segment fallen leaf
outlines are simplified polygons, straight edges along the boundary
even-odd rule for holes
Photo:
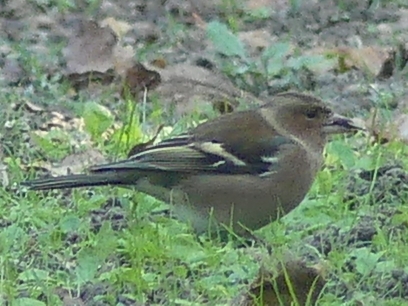
[[[305,262],[299,260],[289,260],[284,263],[280,262],[276,265],[261,268],[255,281],[250,285],[248,290],[234,299],[230,305],[233,306],[251,306],[262,305],[267,306],[290,305],[315,305],[319,295],[326,283],[324,279],[325,270],[324,265],[320,264],[308,267]]]
[[[63,306],[85,306],[85,304],[83,300],[79,297],[73,298],[75,297],[65,296],[64,295],[63,302]]]
[[[132,26],[127,23],[128,22],[117,20],[113,17],[109,17],[101,21],[100,25],[102,28],[108,26],[109,26],[119,39],[123,39],[122,38],[130,29],[132,29]]]
[[[161,78],[160,74],[156,71],[146,69],[141,63],[136,63],[132,68],[128,69],[121,92],[122,98],[126,98],[128,94],[135,98],[136,98],[138,93],[143,92],[145,89],[150,90],[155,88],[161,83]]]
[[[68,74],[80,74],[93,71],[98,72],[105,72],[113,67],[112,56],[114,47],[118,41],[117,37],[110,27],[100,27],[97,22],[94,21],[82,20],[76,33],[69,38],[68,45],[63,51],[67,64],[67,70]]]
[[[215,100],[217,101],[212,101],[212,103],[214,110],[215,110],[221,114],[224,114],[233,112],[235,108],[234,107],[230,102],[225,100],[223,101]]]
[[[158,69],[162,82],[154,91],[159,94],[163,107],[167,110],[175,109],[175,117],[179,116],[197,111],[201,111],[207,107],[214,108],[221,111],[225,105],[225,110],[234,109],[241,103],[254,104],[262,104],[262,102],[254,96],[235,87],[229,79],[220,73],[190,64],[185,63],[167,67],[164,69]]]
[[[117,75],[121,76],[122,78],[126,76],[126,72],[135,64],[135,62],[134,58],[135,52],[131,46],[127,46],[123,47],[119,45],[114,47],[113,58],[114,71],[115,71]]]
[[[52,176],[62,176],[72,174],[76,174],[83,173],[83,171],[92,165],[106,163],[106,159],[99,150],[91,148],[79,153],[75,153],[67,156],[59,163],[52,163],[41,161],[33,162],[27,167],[26,171],[31,170],[45,172]]]
[[[157,58],[153,60],[150,64],[155,67],[162,69],[166,68],[168,65],[167,61],[163,58]]]
[[[387,63],[393,60],[394,55],[391,49],[382,47],[368,46],[369,47],[357,48],[341,47],[334,50],[334,53],[337,53],[338,57],[338,66],[340,71],[346,71],[355,68],[368,72],[376,77],[390,77],[392,73],[389,72],[387,68],[388,68]]]
[[[82,118],[72,118],[61,113],[56,111],[51,111],[50,113],[49,111],[50,117],[51,118],[40,127],[40,131],[44,131],[48,132],[50,129],[55,128],[59,128],[65,130],[70,130],[74,129],[78,131],[83,131],[85,126],[84,122]]]
[[[8,172],[8,168],[6,164],[3,161],[4,155],[3,148],[0,144],[0,183],[3,187],[7,187],[8,186],[10,182]]]
[[[93,71],[81,73],[73,73],[68,75],[68,79],[71,83],[74,89],[78,90],[89,87],[92,83],[97,83],[101,85],[107,85],[111,83],[114,79],[116,74],[113,70],[114,69],[109,69],[108,71],[104,72]]]
[[[157,25],[150,21],[139,21],[134,24],[133,25],[133,29],[134,27],[137,37],[137,39],[146,43],[153,43],[159,39],[161,35],[161,31],[159,27]]]
[[[104,23],[105,27],[101,26],[95,21],[81,20],[76,33],[73,33],[69,38],[67,47],[63,51],[67,65],[66,74],[69,79],[77,89],[87,87],[91,82],[97,82],[106,85],[112,82],[117,75],[121,76],[125,76],[126,71],[134,64],[134,49],[130,46],[124,47],[115,31],[120,32],[121,36],[126,30],[126,26],[120,22],[113,19],[105,19]],[[111,26],[115,28],[113,31]]]
[[[15,59],[10,58],[6,58],[4,61],[4,65],[3,66],[0,70],[1,71],[0,78],[8,84],[16,85],[16,84],[20,83],[26,74],[24,70],[17,60]]]
[[[244,44],[248,46],[251,51],[252,54],[258,54],[261,52],[277,40],[277,38],[271,36],[270,31],[265,28],[264,29],[260,29],[238,33],[238,39],[245,43]]]

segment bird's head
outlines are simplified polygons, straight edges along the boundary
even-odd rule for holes
[[[364,129],[358,126],[350,119],[334,113],[329,106],[319,99],[310,95],[292,92],[287,92],[275,96],[271,102],[266,104],[261,107],[261,112],[266,120],[267,120],[278,130],[283,133],[292,135],[296,139],[305,144],[314,144],[322,147],[326,142],[328,134],[349,133]]]

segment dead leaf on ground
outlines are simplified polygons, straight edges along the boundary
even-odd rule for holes
[[[132,27],[131,25],[124,21],[117,20],[111,17],[109,17],[100,22],[100,26],[103,28],[107,26],[110,27],[119,39],[119,40],[123,38],[123,37]]]
[[[286,11],[289,7],[290,4],[288,0],[249,0],[245,2],[246,6],[247,9],[251,10],[268,9],[272,9],[276,11]]]
[[[164,58],[160,57],[155,59],[154,59],[150,64],[155,67],[162,69],[166,68],[168,65],[167,61]]]
[[[60,166],[52,168],[52,175],[62,175],[65,171],[65,174],[69,172],[71,174],[75,174],[83,172],[84,169],[92,165],[106,163],[106,160],[102,153],[98,150],[92,148],[85,151],[78,153],[72,154],[67,156],[62,160]]]
[[[107,85],[111,84],[114,79],[116,75],[116,73],[112,70],[114,69],[109,69],[108,71],[102,72],[93,71],[81,73],[73,73],[68,75],[67,78],[71,83],[72,84],[74,89],[77,90],[88,87],[91,83],[97,83],[101,85]]]
[[[55,128],[59,128],[63,130],[70,130],[83,131],[84,129],[85,124],[83,119],[81,118],[72,118],[61,113],[56,111],[51,111],[50,113],[49,111],[50,117],[51,118],[40,127],[40,131],[43,131],[48,132],[50,129]]]
[[[16,84],[20,83],[23,78],[25,77],[26,73],[20,64],[16,59],[11,58],[7,58],[4,60],[4,64],[3,66],[0,70],[1,71],[0,76],[0,80],[1,80],[8,84]]]
[[[63,301],[63,305],[66,306],[84,306],[86,305],[83,300],[79,297],[74,297],[64,296]]]
[[[36,145],[42,146],[39,143],[40,139],[44,138],[56,143],[67,142],[70,147],[75,149],[92,146],[92,140],[90,134],[85,131],[85,123],[83,118],[71,117],[56,111],[41,111],[41,116],[48,119],[41,124],[37,130],[33,130],[30,134],[30,142]],[[59,130],[63,133],[50,133],[55,130]]]
[[[408,145],[408,95],[407,97],[402,98],[396,110],[392,112],[389,116],[385,116],[379,109],[373,107],[370,111],[370,114],[367,120],[365,120],[365,126],[373,140],[381,144],[387,143],[393,141],[400,141]]]
[[[251,54],[255,54],[253,55],[259,54],[277,40],[277,36],[273,37],[270,33],[270,31],[265,28],[261,29],[258,29],[250,31],[243,32],[239,32],[238,35],[239,40],[246,44],[251,52]]]
[[[84,301],[79,297],[73,297],[71,292],[68,290],[64,288],[59,288],[55,290],[60,299],[62,300],[63,306],[84,306],[86,305]]]
[[[126,46],[124,47],[120,46],[116,46],[114,49],[114,54],[113,58],[114,70],[115,71],[117,75],[121,76],[122,78],[126,76],[126,71],[132,67],[135,63],[134,56],[135,52],[131,46]]]
[[[231,302],[230,306],[251,306],[262,305],[266,306],[289,305],[315,305],[319,295],[326,283],[325,278],[325,272],[324,265],[320,264],[312,266],[309,266],[304,262],[300,260],[289,260],[284,263],[280,262],[269,266],[262,266],[256,279],[249,287],[247,291],[237,297]],[[293,296],[291,293],[291,288],[293,291]],[[307,303],[309,299],[311,303]]]
[[[102,80],[105,85],[113,80],[115,74],[123,75],[126,70],[132,66],[134,62],[133,58],[134,54],[133,48],[129,46],[124,47],[120,40],[120,36],[127,30],[124,23],[111,18],[104,21],[105,26],[101,26],[95,21],[85,20],[81,20],[77,31],[69,38],[68,45],[63,51],[67,64],[67,69],[66,73],[70,81],[80,88],[94,80]],[[112,30],[111,26],[115,27]],[[117,31],[119,35],[114,32]]]
[[[358,48],[340,47],[331,51],[338,56],[338,68],[340,72],[349,70],[354,68],[369,72],[372,75],[376,77],[390,77],[392,74],[392,66],[390,70],[390,65],[394,60],[393,50],[387,48],[381,47],[370,46],[366,47]]]
[[[24,107],[28,112],[35,113],[41,113],[45,111],[43,108],[29,101],[25,101],[24,103]]]
[[[75,153],[67,156],[59,163],[52,163],[41,161],[31,163],[30,165],[25,167],[25,171],[32,170],[38,171],[45,172],[52,176],[62,176],[70,174],[77,174],[82,173],[88,168],[93,165],[98,164],[106,163],[106,160],[102,153],[98,150],[93,148],[87,150],[79,153]]]
[[[132,96],[135,100],[140,92],[144,92],[144,90],[151,90],[157,87],[161,83],[161,78],[160,74],[156,71],[147,69],[140,63],[136,63],[132,68],[128,69],[126,75],[121,92],[122,98],[126,98],[128,94]]]
[[[214,16],[218,13],[220,6],[224,4],[222,0],[206,0],[208,1],[194,0],[187,1],[181,0],[167,0],[165,3],[166,12],[167,10],[177,16],[178,20],[188,24],[194,24],[194,19],[192,16],[194,13],[204,17],[204,19],[208,19]]]
[[[166,109],[171,109],[174,105],[175,111],[175,115],[178,116],[201,110],[209,106],[216,109],[224,109],[219,105],[226,105],[226,110],[229,111],[236,108],[240,103],[241,99],[245,100],[247,104],[262,104],[262,102],[254,96],[235,87],[229,79],[216,71],[211,71],[207,69],[189,64],[177,64],[179,65],[169,66],[164,69],[158,69],[162,82],[154,91],[160,95]]]
[[[6,164],[3,163],[4,154],[3,149],[3,148],[0,144],[0,183],[3,187],[7,187],[10,183],[8,172],[8,168]]]
[[[82,20],[79,26],[78,32],[71,36],[66,47],[63,52],[67,62],[67,70],[68,74],[76,73],[80,74],[92,71],[101,72],[101,73],[105,72],[113,67],[112,58],[114,46],[118,43],[118,38],[110,27],[100,27],[97,22],[93,21]]]
[[[159,27],[157,25],[150,21],[137,21],[133,26],[134,29],[137,35],[137,39],[144,42],[148,43],[152,43],[158,40],[161,36],[161,31]]]

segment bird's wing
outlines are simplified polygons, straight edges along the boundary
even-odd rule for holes
[[[278,164],[279,154],[282,147],[295,146],[293,140],[278,134],[266,126],[260,117],[253,123],[250,131],[246,126],[246,122],[239,121],[242,117],[236,115],[226,119],[236,121],[231,131],[231,124],[225,125],[223,120],[213,121],[211,130],[206,131],[206,124],[202,125],[187,134],[183,134],[163,141],[155,145],[150,146],[125,160],[109,164],[91,167],[90,172],[96,172],[129,169],[150,170],[189,173],[205,172],[216,174],[260,174],[270,172],[273,167]],[[254,136],[251,131],[256,131]]]

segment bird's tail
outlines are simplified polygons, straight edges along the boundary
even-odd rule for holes
[[[135,183],[139,177],[138,175],[135,175],[135,171],[106,171],[86,174],[70,175],[57,177],[53,177],[45,178],[22,182],[21,185],[27,187],[32,190],[40,190],[59,189],[68,188],[87,187],[94,186],[117,185],[130,185]]]

